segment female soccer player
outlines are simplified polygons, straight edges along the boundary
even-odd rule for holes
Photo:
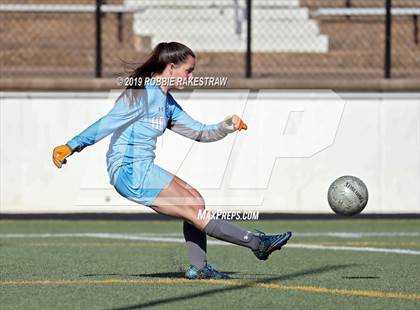
[[[217,124],[205,125],[193,119],[187,114],[170,94],[170,89],[183,89],[182,79],[191,78],[195,65],[195,55],[191,49],[184,45],[176,42],[158,44],[147,61],[133,72],[131,76],[138,81],[150,78],[161,81],[175,79],[175,84],[170,82],[165,84],[151,83],[128,86],[116,101],[111,111],[65,144],[53,149],[53,162],[59,168],[67,162],[66,158],[76,152],[80,152],[86,147],[94,144],[113,132],[107,154],[107,168],[111,183],[118,193],[130,200],[150,207],[158,213],[182,219],[183,229],[190,265],[185,275],[188,279],[206,278],[229,279],[228,275],[213,268],[207,261],[207,246],[206,234],[215,238],[251,249],[258,259],[266,260],[273,251],[278,250],[291,238],[291,232],[275,235],[267,235],[261,232],[255,233],[245,230],[233,223],[218,219],[201,218],[197,215],[205,209],[205,203],[199,192],[177,176],[154,164],[155,152],[157,137],[163,134],[166,128],[193,140],[201,142],[210,142],[219,140],[233,132],[247,129],[247,125],[236,115],[229,116]]]

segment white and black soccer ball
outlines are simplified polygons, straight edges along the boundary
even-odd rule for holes
[[[351,216],[355,215],[359,213],[366,207],[368,200],[368,191],[366,186],[363,181],[356,177],[352,176],[342,176],[334,181],[330,186],[328,190],[328,202],[330,206],[334,212],[340,215]]]

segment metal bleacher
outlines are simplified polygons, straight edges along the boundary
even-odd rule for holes
[[[240,52],[246,50],[246,15],[243,1],[226,0],[212,1],[205,0],[193,2],[189,2],[188,6],[178,3],[168,7],[166,0],[142,1],[142,9],[135,12],[133,26],[135,35],[148,38],[152,47],[162,41],[170,41],[175,37],[197,51],[216,52]],[[253,27],[253,38],[252,49],[256,52],[307,52],[324,53],[328,52],[328,37],[320,33],[317,23],[310,18],[308,9],[300,6],[300,0],[274,1],[262,1],[254,0],[252,17]],[[129,7],[138,8],[138,1],[124,0],[125,5]]]

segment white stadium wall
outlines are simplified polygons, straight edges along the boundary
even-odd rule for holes
[[[369,201],[364,213],[420,213],[420,94],[407,93],[381,94],[338,94],[328,91],[262,91],[255,96],[246,90],[229,90],[225,91],[197,91],[191,94],[174,94],[178,101],[191,116],[205,123],[216,123],[231,113],[242,114],[250,129],[233,134],[216,143],[197,143],[168,131],[158,140],[156,163],[179,176],[200,190],[209,209],[240,210],[257,210],[262,212],[313,213],[331,213],[327,200],[327,190],[332,181],[341,175],[355,175],[365,182],[369,191]],[[76,93],[12,93],[4,92],[0,94],[1,106],[1,213],[133,212],[151,212],[148,208],[129,201],[119,195],[109,183],[105,159],[109,137],[69,158],[68,163],[60,170],[53,165],[51,155],[53,147],[66,142],[111,109],[118,92]]]

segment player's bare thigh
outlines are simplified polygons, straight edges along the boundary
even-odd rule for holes
[[[166,215],[184,219],[200,229],[202,229],[207,225],[208,221],[207,219],[200,219],[198,215],[199,214],[199,210],[204,208],[204,202],[200,194],[193,188],[184,181],[175,176],[168,186],[163,189],[155,200],[151,208],[157,212]]]
[[[193,187],[186,182],[180,178],[178,176],[174,175],[174,180],[179,184],[190,192],[196,199],[195,204],[202,207],[202,209],[205,209],[205,203],[203,198],[199,192]]]

